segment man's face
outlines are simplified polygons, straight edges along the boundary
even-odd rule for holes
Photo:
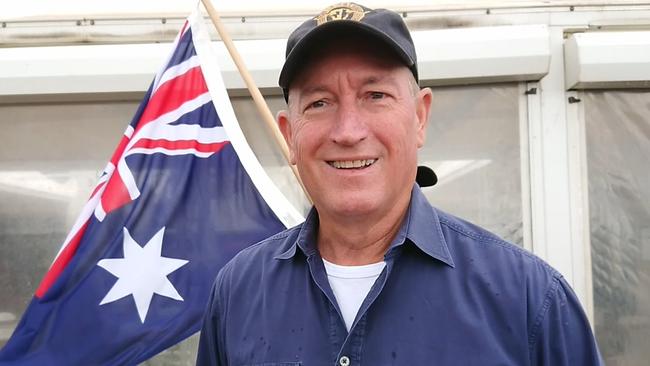
[[[341,47],[323,52],[314,58],[292,82],[289,92],[289,110],[278,113],[278,124],[289,146],[292,164],[296,164],[303,181],[321,217],[329,215],[338,218],[359,219],[384,216],[389,210],[402,210],[409,198],[417,167],[417,149],[423,145],[431,97],[430,89],[419,90],[408,68],[386,55],[378,55],[375,47],[360,45],[356,47]]]

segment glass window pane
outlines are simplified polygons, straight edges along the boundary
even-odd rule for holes
[[[518,84],[491,85],[435,88],[431,115],[429,122],[426,144],[420,151],[420,164],[427,165],[435,171],[439,180],[435,186],[424,188],[424,192],[433,205],[477,224],[518,245],[523,245],[523,228],[520,153]]]
[[[137,106],[137,102],[113,102],[109,103],[80,103],[0,105],[0,128],[3,139],[0,150],[0,293],[0,346],[4,345],[11,334],[44,274],[48,268],[90,193]]]
[[[649,340],[650,332],[650,92],[620,91],[596,91],[584,93],[588,170],[591,251],[595,325],[596,336],[607,365],[646,365],[650,356]]]

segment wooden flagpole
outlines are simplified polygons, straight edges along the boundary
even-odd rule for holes
[[[209,15],[213,24],[221,38],[246,85],[261,116],[267,127],[272,133],[273,137],[280,148],[287,163],[291,167],[292,171],[310,202],[311,198],[306,190],[295,165],[290,164],[289,153],[287,145],[266,102],[245,65],[231,38],[222,23],[218,13],[212,4],[211,0],[201,0]]]

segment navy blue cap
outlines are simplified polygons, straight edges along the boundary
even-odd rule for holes
[[[380,41],[392,50],[412,72],[417,82],[418,80],[417,59],[414,45],[408,29],[401,16],[396,12],[385,9],[372,9],[353,3],[342,3],[328,7],[315,17],[306,21],[290,34],[287,42],[285,62],[279,77],[279,85],[283,90],[285,100],[288,100],[288,87],[297,73],[304,65],[310,50],[317,45],[314,41],[321,40],[329,35],[340,37],[341,33],[353,35],[363,35]]]

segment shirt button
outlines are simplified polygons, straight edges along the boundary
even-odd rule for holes
[[[350,365],[350,361],[349,357],[345,356],[342,356],[339,360],[339,362],[340,366],[348,366]]]

